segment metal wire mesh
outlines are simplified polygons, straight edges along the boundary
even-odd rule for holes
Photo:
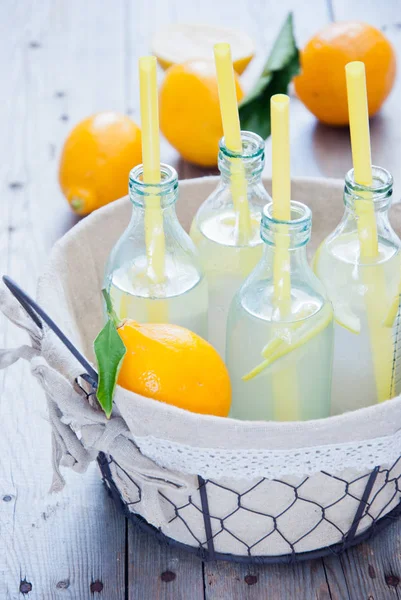
[[[239,562],[260,563],[292,562],[326,555],[330,553],[339,554],[355,544],[368,538],[383,527],[398,517],[401,512],[401,501],[384,517],[386,510],[400,495],[400,483],[401,475],[397,474],[401,463],[401,457],[389,468],[376,468],[371,472],[349,481],[326,472],[321,472],[325,477],[336,480],[343,488],[341,496],[331,503],[324,505],[310,500],[303,495],[302,491],[310,477],[305,477],[299,485],[292,485],[282,480],[273,480],[277,483],[287,486],[293,495],[293,500],[278,514],[250,509],[247,505],[246,498],[267,479],[262,478],[254,485],[241,493],[226,487],[215,481],[198,478],[199,483],[196,496],[190,495],[184,503],[177,505],[159,490],[160,497],[171,506],[172,514],[170,522],[176,519],[180,520],[192,537],[193,545],[184,544],[165,536],[161,530],[150,525],[141,517],[135,513],[135,505],[141,501],[140,485],[125,471],[124,472],[138,489],[138,496],[128,503],[124,500],[114,480],[110,467],[121,469],[112,457],[100,454],[98,460],[104,481],[109,491],[126,515],[137,525],[156,536],[158,540],[194,553],[204,560],[225,559]],[[294,541],[287,538],[280,527],[280,519],[299,502],[310,503],[320,514],[315,524],[298,539]],[[320,526],[323,520],[338,531],[340,542],[310,552],[297,552],[297,546],[301,540],[309,535]],[[239,511],[244,511],[244,516],[250,512],[257,516],[259,523],[260,537],[251,545],[237,536],[230,528],[228,524],[230,517]],[[223,517],[218,517],[209,510],[208,495],[214,485],[236,496],[236,508]],[[355,499],[357,507],[353,522],[346,532],[329,518],[329,509],[344,500],[347,496]],[[255,550],[260,543],[275,533],[280,535],[287,545],[289,551],[276,557],[259,555]],[[223,531],[234,537],[244,548],[244,552],[238,555],[220,553],[215,551],[216,540]],[[191,523],[185,517],[185,509],[190,506],[202,514],[205,531],[204,539],[200,539],[191,528]],[[374,506],[385,487],[391,485],[394,491],[384,506],[376,513]],[[361,496],[354,495],[352,488],[357,483],[363,485],[363,492]],[[357,535],[358,528],[364,520],[368,520],[369,524],[362,534]]]

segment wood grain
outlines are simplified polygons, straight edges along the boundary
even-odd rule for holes
[[[123,85],[120,41],[122,24],[122,2],[115,2],[99,11],[96,2],[41,2],[1,3],[1,81],[8,81],[1,114],[1,162],[2,166],[0,216],[0,271],[13,277],[30,292],[34,294],[37,279],[52,243],[75,222],[57,186],[57,161],[60,147],[74,119],[111,104],[123,105]],[[125,521],[106,497],[95,465],[84,477],[67,473],[68,485],[64,492],[54,497],[48,494],[52,476],[50,434],[44,397],[25,364],[18,364],[1,373],[0,500],[0,597],[15,600],[25,594],[34,600],[60,598],[89,599],[97,589],[112,600],[122,600],[124,596]],[[1,318],[1,347],[14,347],[26,341],[26,336]],[[96,75],[97,61],[104,54],[102,77],[113,77],[116,85],[109,86]],[[114,53],[111,41],[105,52],[104,43],[97,31],[107,28],[117,45]]]
[[[129,523],[129,564],[128,568],[129,582],[129,600],[147,599],[152,600],[204,600],[203,566],[201,561],[190,554],[165,545],[160,545],[153,537],[137,530],[133,525]]]

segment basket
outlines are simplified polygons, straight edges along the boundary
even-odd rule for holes
[[[104,482],[110,493],[127,517],[161,541],[181,547],[205,560],[218,559],[260,563],[287,562],[341,552],[376,532],[401,514],[401,438],[401,401],[399,397],[384,403],[326,419],[296,423],[248,422],[196,414],[145,398],[117,387],[112,418],[107,420],[95,401],[97,377],[91,344],[102,325],[102,307],[100,293],[105,262],[112,246],[130,220],[130,204],[127,197],[98,211],[82,221],[57,243],[38,285],[38,305],[6,277],[5,283],[23,305],[23,310],[5,289],[1,290],[0,305],[5,315],[29,332],[31,345],[0,354],[0,366],[7,366],[20,357],[30,360],[33,373],[45,390],[53,432],[54,491],[64,484],[61,467],[66,466],[84,472],[91,461],[98,460]],[[310,206],[314,215],[311,252],[337,223],[342,215],[342,183],[334,180],[294,179],[293,197]],[[198,206],[216,186],[216,177],[181,182],[178,210],[181,221],[187,229]],[[391,215],[396,230],[401,231],[401,214],[397,205]]]

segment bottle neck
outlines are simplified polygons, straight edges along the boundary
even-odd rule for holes
[[[274,285],[278,287],[282,286],[284,296],[289,294],[292,280],[296,279],[298,283],[311,275],[307,259],[306,249],[311,233],[311,210],[302,203],[291,201],[290,219],[288,221],[276,219],[274,215],[274,203],[268,203],[263,210],[261,226],[261,238],[265,244],[264,257],[266,267],[273,272]]]
[[[372,166],[372,184],[368,186],[356,183],[354,176],[354,170],[352,169],[346,174],[344,190],[344,203],[347,211],[351,214],[357,215],[360,209],[373,211],[377,215],[386,214],[391,204],[393,189],[393,179],[390,173],[386,170],[380,167]]]
[[[241,134],[242,148],[241,152],[233,152],[226,147],[224,136],[219,142],[218,165],[222,180],[224,184],[230,184],[235,177],[244,176],[249,185],[261,184],[261,178],[265,162],[264,142],[262,138],[256,134],[250,132],[242,131]]]
[[[344,196],[345,214],[334,235],[357,235],[359,240],[359,255],[365,260],[376,259],[380,252],[380,240],[387,242],[395,242],[399,243],[398,239],[389,222],[388,211],[391,204],[393,189],[393,180],[391,174],[381,167],[372,166],[372,182],[369,186],[359,184],[355,182],[353,169],[348,172],[345,178]]]
[[[290,220],[285,220],[277,219],[274,215],[274,203],[270,202],[263,208],[261,226],[261,237],[267,248],[275,250],[284,248],[289,251],[300,254],[305,253],[306,246],[309,240],[311,235],[312,215],[310,209],[305,205],[299,202],[291,201],[290,210]]]
[[[160,164],[160,183],[145,183],[143,180],[143,165],[139,165],[131,170],[129,178],[129,196],[133,206],[134,212],[145,212],[146,209],[156,209],[162,212],[164,218],[175,215],[175,204],[178,198],[178,176],[176,170],[166,164]]]

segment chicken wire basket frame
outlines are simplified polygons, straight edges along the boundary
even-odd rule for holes
[[[352,476],[328,469],[291,481],[286,477],[260,477],[247,482],[239,489],[236,485],[232,487],[218,477],[193,476],[190,493],[181,493],[178,498],[174,490],[156,490],[156,494],[168,509],[167,527],[162,527],[155,522],[151,511],[143,511],[146,488],[143,479],[132,478],[113,452],[96,452],[104,481],[111,495],[129,518],[142,529],[152,533],[159,541],[187,550],[205,560],[221,559],[253,563],[289,562],[323,556],[329,553],[339,553],[369,537],[399,516],[401,509],[400,498],[401,452],[392,453],[392,460],[372,463],[372,467]],[[69,352],[82,366],[81,370],[74,368],[76,388],[89,404],[95,395],[97,375],[90,363],[70,340],[61,331],[42,309],[8,279],[8,287],[12,289],[36,326],[43,330],[54,331]],[[320,487],[336,484],[337,492],[329,500],[313,497],[307,490],[309,484],[318,474]],[[305,516],[306,528],[296,537],[288,537],[288,516],[297,511],[296,522]],[[332,517],[332,511],[347,501],[352,503],[347,505],[348,519],[345,524]],[[271,501],[278,489],[287,491],[288,502],[278,510]],[[253,540],[242,538],[241,529],[243,523],[246,529],[251,518],[251,528],[256,535]],[[331,528],[335,535],[316,539],[316,533],[322,526]],[[128,497],[121,480],[129,478],[132,485]],[[254,507],[252,497],[260,491],[262,506]],[[220,542],[228,536],[236,547],[233,552],[225,550],[233,545]],[[104,216],[109,228],[112,207],[107,207]],[[273,551],[266,552],[260,551],[274,538]],[[174,534],[177,523],[185,532],[185,536]],[[91,223],[92,216],[79,226],[85,233],[86,225]],[[121,219],[121,203],[116,203],[117,219]],[[45,307],[54,316],[50,301],[45,303]],[[391,418],[386,420],[396,420],[400,413],[392,413]],[[164,471],[159,469],[158,480],[164,477]],[[220,509],[222,504],[226,509],[223,515]],[[50,278],[54,284],[54,272]],[[233,528],[233,519],[237,522]],[[272,495],[271,486],[275,487]]]

